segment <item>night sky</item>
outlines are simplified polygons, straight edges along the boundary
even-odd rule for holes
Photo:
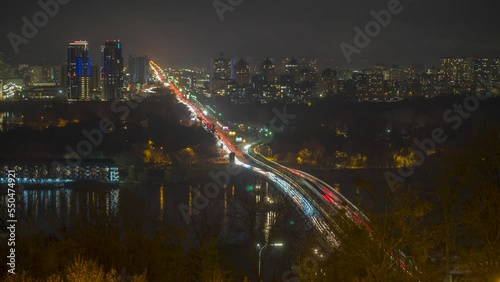
[[[93,61],[98,62],[99,46],[105,39],[121,39],[125,55],[145,55],[165,66],[206,66],[209,58],[223,52],[229,56],[262,58],[266,57],[305,56],[331,60],[333,65],[352,68],[369,66],[374,63],[399,64],[403,65],[416,62],[429,66],[438,65],[438,59],[443,56],[500,56],[498,1],[486,0],[467,1],[447,0],[401,0],[402,12],[393,16],[392,21],[359,55],[353,55],[351,64],[347,64],[339,47],[342,41],[353,44],[355,25],[363,28],[372,18],[369,11],[387,9],[388,0],[339,0],[317,1],[269,0],[244,0],[230,12],[224,13],[224,21],[220,20],[211,0],[184,0],[180,1],[156,0],[133,1],[127,0],[71,0],[67,5],[61,5],[59,13],[47,23],[29,43],[20,45],[19,52],[16,56],[6,34],[10,32],[21,34],[23,15],[31,19],[35,12],[41,9],[35,0],[2,1],[0,21],[0,48],[18,62],[37,63],[43,59],[52,62],[65,62],[67,43],[73,39],[88,39]],[[225,3],[229,0],[219,0]]]

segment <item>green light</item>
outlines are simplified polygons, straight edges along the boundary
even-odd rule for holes
[[[254,189],[255,188],[251,185],[249,186],[245,189],[249,192],[253,191]]]

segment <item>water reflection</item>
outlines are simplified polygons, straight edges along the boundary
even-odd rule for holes
[[[271,188],[267,182],[257,177],[242,177],[237,181],[232,182],[220,191],[215,198],[209,198],[209,206],[200,210],[199,206],[204,206],[198,197],[206,197],[203,190],[205,183],[200,182],[188,184],[130,184],[108,188],[76,188],[30,189],[18,190],[18,220],[28,226],[42,231],[53,232],[61,227],[71,225],[78,219],[93,222],[98,219],[109,218],[120,224],[125,221],[138,222],[133,224],[145,227],[174,226],[190,228],[179,208],[180,204],[188,205],[189,211],[185,211],[191,216],[207,215],[214,220],[214,224],[220,225],[219,232],[224,233],[228,231],[227,227],[234,218],[234,204],[243,198],[249,197],[255,203],[263,201],[269,202],[268,198]],[[271,212],[261,214],[262,218],[258,219],[267,238],[270,229],[274,223],[276,214]],[[1,194],[1,199],[4,203],[7,195]]]

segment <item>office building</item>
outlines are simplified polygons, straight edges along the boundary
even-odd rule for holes
[[[67,64],[68,68],[67,72],[68,76],[68,99],[75,100],[86,100],[90,99],[89,90],[89,82],[91,74],[91,66],[89,54],[89,46],[87,40],[75,40],[69,43],[67,55],[68,54]]]

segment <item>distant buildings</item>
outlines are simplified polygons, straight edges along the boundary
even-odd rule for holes
[[[91,92],[95,93],[93,94],[99,93],[100,96],[101,88],[101,69],[100,67],[96,65],[92,65],[91,70],[90,86]]]
[[[376,98],[380,98],[383,97],[384,91],[384,83],[383,74],[380,72],[375,71],[371,71],[367,73],[368,77],[367,76],[368,82],[368,97],[372,99]]]
[[[31,65],[30,68],[30,86],[58,86],[62,85],[62,65]]]
[[[150,76],[150,68],[149,64],[150,60],[148,56],[144,56],[134,57],[130,54],[128,61],[128,68],[127,70],[130,76],[130,82],[143,85],[147,82]]]
[[[236,63],[236,64],[234,68],[235,78],[234,76],[235,82],[239,85],[248,85],[250,81],[250,73],[249,66],[245,60],[241,59]]]
[[[468,57],[450,57],[441,59],[441,68],[440,73],[443,86],[442,91],[447,94],[465,94],[469,93],[478,94],[483,94],[490,90],[494,90],[495,86],[490,89],[491,84],[500,80],[499,74],[499,59],[497,58],[492,59],[488,58]]]
[[[232,101],[238,103],[270,103],[276,101],[291,103],[306,103],[315,98],[322,98],[334,95],[339,95],[346,99],[357,101],[374,101],[397,100],[414,97],[421,97],[430,98],[441,94],[452,93],[445,90],[443,77],[449,76],[450,81],[458,76],[457,71],[440,70],[435,68],[426,69],[422,64],[412,64],[406,67],[394,65],[388,67],[382,64],[375,65],[371,68],[362,70],[334,70],[330,68],[318,72],[317,60],[309,58],[296,59],[292,57],[277,60],[278,67],[273,59],[267,58],[258,67],[252,66],[246,61],[240,58],[235,65],[232,59],[222,55],[218,58],[211,60],[211,68],[210,79],[212,92],[219,95],[230,95]],[[477,68],[474,72],[485,78],[484,64],[477,64]],[[464,91],[472,88],[465,88],[465,83],[459,82],[457,87]],[[255,69],[257,74],[251,74],[251,69]],[[250,85],[246,84],[250,75]],[[491,76],[493,72],[491,70],[487,73]]]
[[[496,87],[499,87],[500,83],[500,58],[494,58],[492,61],[491,65],[492,83],[496,84]]]
[[[473,93],[478,94],[483,94],[487,93],[488,89],[487,89],[492,80],[492,73],[493,69],[492,60],[485,58],[471,58],[471,89]]]
[[[297,59],[291,57],[279,59],[269,58],[259,62],[253,58],[246,59],[225,57],[221,52],[219,57],[210,60],[209,75],[203,70],[194,71],[187,69],[169,71],[169,75],[173,75],[188,88],[194,88],[197,94],[209,97],[213,95],[228,96],[234,103],[271,103],[275,102],[296,103],[308,103],[315,99],[321,99],[332,96],[353,101],[390,101],[420,97],[427,98],[452,94],[459,95],[482,94],[492,91],[493,95],[500,95],[500,58],[460,57],[452,57],[442,58],[438,67],[426,68],[421,64],[413,64],[405,66],[377,64],[370,68],[359,70],[345,70],[329,68],[318,70],[317,59],[301,57]],[[89,54],[89,43],[83,39],[69,42],[67,55],[68,60],[66,65],[34,65],[22,64],[9,66],[5,61],[5,55],[0,51],[0,76],[4,85],[15,90],[3,90],[10,99],[30,98],[29,91],[43,94],[45,90],[59,92],[58,98],[63,92],[57,86],[68,86],[67,98],[74,100],[87,100],[91,99],[114,100],[124,99],[123,92],[127,83],[129,90],[134,91],[135,85],[140,86],[148,83],[151,76],[148,56],[129,56],[127,72],[125,77],[122,44],[117,40],[106,41],[101,46],[101,66],[91,64]],[[37,94],[37,97],[51,97]]]
[[[68,68],[67,72],[68,78],[68,99],[77,100],[89,100],[90,98],[89,92],[90,88],[91,64],[89,54],[89,46],[87,40],[76,40],[69,43],[67,55],[67,64]]]
[[[296,83],[300,82],[300,73],[298,61],[293,58],[292,57],[285,65],[285,74],[289,75],[295,84]]]
[[[299,60],[299,67],[302,69],[307,68],[305,69],[309,69],[316,73],[318,72],[317,61],[316,59],[301,57]]]
[[[443,81],[445,86],[444,91],[453,94],[461,94],[465,92],[469,92],[471,88],[471,78],[472,74],[471,63],[471,59],[463,57],[459,58],[453,58],[442,58],[441,60],[440,69],[441,81]]]
[[[211,64],[211,83],[210,87],[213,92],[222,95],[226,95],[226,89],[228,85],[234,78],[234,67],[233,60],[225,57],[222,52],[218,58],[212,59]]]
[[[6,70],[5,60],[5,56],[4,52],[0,50],[0,78],[3,78]]]
[[[277,76],[276,75],[276,69],[274,64],[268,57],[262,64],[260,71],[260,72],[264,79],[267,83],[274,84],[276,81]]]
[[[122,46],[119,40],[106,40],[101,47],[101,78],[102,94],[101,98],[109,101],[123,99],[123,92],[124,81],[123,66],[124,68],[122,53]]]
[[[322,71],[319,83],[319,96],[322,97],[332,94],[336,94],[337,92],[337,72],[329,68],[328,68]]]
[[[4,63],[4,54],[0,49],[0,100],[4,100],[3,93],[3,76],[5,68]]]

